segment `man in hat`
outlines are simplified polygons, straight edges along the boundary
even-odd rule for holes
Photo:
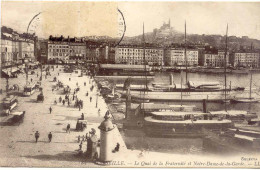
[[[38,141],[38,139],[40,135],[38,131],[37,130],[35,134],[36,144]]]
[[[51,105],[49,109],[51,115],[52,112],[52,108]],[[55,101],[56,101],[56,100],[55,99]]]
[[[68,133],[69,132],[70,134],[70,123],[69,125],[68,123],[66,132]]]
[[[52,134],[51,131],[48,135],[49,141],[50,143],[52,139]]]

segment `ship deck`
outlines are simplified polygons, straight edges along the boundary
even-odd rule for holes
[[[194,121],[190,120],[174,121],[168,120],[159,120],[155,119],[150,116],[144,118],[147,123],[149,122],[152,123],[170,124],[229,124],[233,123],[231,121],[226,119],[220,120],[198,120]]]

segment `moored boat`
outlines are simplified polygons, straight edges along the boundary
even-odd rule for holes
[[[258,118],[258,116],[254,113],[249,113],[248,111],[238,110],[229,110],[225,111],[214,111],[208,112],[214,117],[221,117],[219,116],[225,117],[233,122],[240,123],[246,121],[250,121],[250,120]]]
[[[232,99],[231,102],[234,103],[258,103],[260,100],[260,99],[252,98],[235,98],[237,99]]]
[[[150,112],[150,116],[145,117],[144,120],[144,125],[145,133],[150,136],[154,136],[175,137],[203,137],[202,128],[218,130],[232,127],[232,123],[230,120],[224,119],[213,119],[209,119],[209,115],[208,113],[198,112],[180,112],[168,111],[165,111],[161,112]]]

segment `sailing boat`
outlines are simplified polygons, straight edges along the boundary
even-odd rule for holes
[[[146,82],[146,87],[141,89],[140,88],[136,89],[131,89],[131,95],[132,99],[145,100],[158,100],[163,101],[161,100],[170,101],[201,101],[205,98],[207,101],[216,102],[223,101],[223,99],[225,99],[224,101],[226,101],[233,98],[235,94],[239,93],[240,91],[236,89],[225,89],[221,88],[219,83],[217,82],[200,82],[188,81],[187,70],[187,61],[186,48],[185,49],[186,71],[186,85],[184,86],[178,84],[162,85],[153,85],[148,87]],[[124,95],[126,95],[127,92],[123,90],[118,89],[118,92]],[[186,47],[186,21],[185,23],[185,47]],[[140,92],[145,92],[145,95],[140,95]],[[225,92],[230,91],[229,94]]]
[[[252,96],[252,74],[251,72],[250,83],[250,87],[249,98],[236,98],[232,100],[232,102],[237,103],[256,103],[260,101],[260,99],[254,98]]]
[[[228,41],[228,26],[227,24],[226,35],[225,49],[224,60],[225,60],[224,63],[224,79],[225,77],[224,82],[225,83],[224,86],[225,86],[224,91],[225,99],[221,102],[225,103],[225,110],[226,108],[226,103],[228,103],[231,101],[227,99],[227,93],[226,82],[227,84],[226,79],[226,67],[227,55]]]
[[[150,101],[149,99],[145,99],[145,97],[142,97],[142,95],[145,96],[145,92],[146,92],[148,88],[147,81],[147,72],[146,65],[145,50],[145,42],[144,27],[144,22],[143,24],[143,61],[144,65],[145,81],[145,86],[143,91],[140,91],[140,99],[134,98],[133,97],[132,101],[138,103],[143,103],[143,107],[144,107],[144,103],[149,103]]]

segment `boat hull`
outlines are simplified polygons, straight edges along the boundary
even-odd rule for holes
[[[195,102],[197,101],[201,101],[205,99],[209,101],[216,102],[223,102],[225,99],[225,95],[224,91],[204,92],[182,92],[182,94],[181,96],[181,92],[157,92],[151,91],[145,92],[145,94],[142,93],[142,94],[138,91],[131,91],[130,93],[132,98],[135,99],[144,100],[157,101],[155,100],[166,101],[191,101]],[[234,96],[241,93],[242,92],[227,92],[226,96],[226,100],[230,100],[234,98]],[[121,92],[124,96],[126,93],[125,91],[121,91]]]
[[[233,98],[232,103],[258,103],[259,101],[259,99],[234,99]]]
[[[201,120],[193,121],[189,120],[179,121],[172,121],[158,120],[154,119],[150,116],[145,118],[144,123],[144,128],[146,135],[153,136],[184,137],[201,137],[205,135],[202,131],[202,128],[218,130],[220,129],[224,129],[231,128],[233,125],[231,121],[229,120],[220,120],[222,121],[214,120]]]
[[[99,80],[102,79],[125,79],[130,78],[140,80],[145,80],[145,77],[143,76],[95,76],[95,79]],[[154,76],[147,76],[147,80],[153,80],[154,78]]]

